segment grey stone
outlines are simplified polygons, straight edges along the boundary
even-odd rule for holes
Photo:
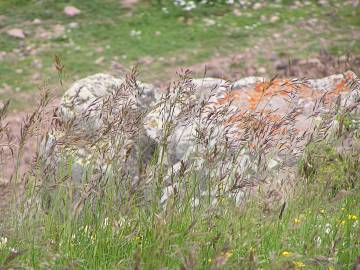
[[[42,151],[42,156],[45,157],[43,166],[57,172],[58,166],[72,160],[73,164],[71,176],[76,181],[82,181],[88,164],[96,165],[93,169],[103,173],[111,168],[107,164],[109,160],[115,161],[136,182],[138,177],[137,164],[138,160],[149,161],[154,151],[154,142],[145,135],[145,131],[140,127],[135,126],[137,120],[158,98],[158,90],[151,85],[138,82],[131,87],[123,87],[125,83],[125,78],[118,78],[105,74],[96,74],[75,82],[65,93],[61,100],[58,111],[59,119],[59,126],[54,128],[43,142]],[[116,103],[111,103],[113,98],[116,93],[122,97]],[[120,127],[108,126],[114,119],[116,123],[121,123]],[[107,127],[111,129],[111,135],[105,135]],[[103,107],[111,104],[112,108],[108,108],[106,113]],[[128,110],[127,114],[121,110]],[[129,124],[129,128],[122,128]],[[74,137],[69,138],[69,134]]]
[[[277,181],[284,180],[284,167],[287,175],[303,151],[307,137],[304,132],[319,128],[325,122],[332,123],[333,129],[328,131],[336,134],[337,124],[332,107],[316,101],[327,91],[331,91],[333,100],[338,95],[340,108],[345,109],[359,101],[359,89],[352,91],[342,91],[341,87],[347,88],[350,82],[357,79],[354,73],[348,72],[320,79],[303,81],[295,79],[274,81],[273,88],[266,88],[267,79],[262,77],[248,77],[231,83],[220,79],[212,78],[195,79],[183,82],[170,88],[170,92],[161,94],[160,90],[151,85],[138,82],[125,89],[120,88],[125,84],[125,78],[118,78],[105,74],[97,74],[78,81],[72,85],[62,98],[59,108],[59,121],[64,125],[71,123],[72,131],[86,134],[83,144],[60,144],[66,130],[60,128],[49,133],[48,140],[44,143],[42,156],[49,157],[46,164],[57,164],[67,156],[74,158],[72,176],[76,181],[83,177],[88,164],[95,162],[98,171],[102,173],[117,169],[111,166],[124,168],[123,172],[128,174],[134,184],[141,180],[142,169],[139,160],[147,164],[152,158],[157,149],[160,156],[164,149],[165,166],[168,170],[165,181],[169,184],[164,190],[161,202],[164,203],[176,189],[182,189],[182,184],[171,183],[171,175],[179,173],[183,164],[192,166],[192,170],[197,170],[202,179],[212,178],[222,180],[233,179],[223,184],[226,191],[230,192],[235,184],[236,175],[241,175],[246,183],[254,182],[254,177],[261,177],[263,173]],[[288,132],[270,134],[271,141],[258,140],[256,145],[250,148],[256,128],[260,124],[259,113],[263,110],[270,110],[279,120],[268,121],[269,126],[276,125],[280,119],[285,118],[292,112],[300,112],[287,122]],[[128,129],[124,123],[115,122],[113,128],[120,128],[113,137],[102,137],[101,133],[110,119],[103,116],[103,108],[116,93],[121,93],[122,98],[113,104],[109,112],[111,117],[124,116],[123,120],[133,124],[142,124],[133,129]],[[221,159],[217,161],[221,166],[207,169],[212,151],[217,152]],[[258,163],[259,156],[256,147],[261,148],[263,144],[269,144],[268,150]],[[292,83],[297,90],[287,96],[279,94],[284,88],[287,92]],[[234,195],[237,201],[243,200],[246,192],[242,189]],[[283,142],[291,145],[290,150],[280,150],[280,146]],[[130,111],[131,115],[122,114],[125,107]],[[317,115],[313,110],[313,104],[318,104]],[[205,188],[206,183],[199,181],[200,189]],[[252,108],[251,103],[257,98],[261,98]],[[273,91],[272,95],[265,95],[265,91]],[[115,160],[112,165],[108,165],[107,160]],[[143,120],[140,123],[134,120],[139,117]],[[323,115],[329,116],[329,120],[325,119]]]

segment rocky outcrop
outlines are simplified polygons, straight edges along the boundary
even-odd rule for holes
[[[59,108],[57,124],[44,143],[43,150],[47,166],[58,164],[68,156],[73,162],[73,170],[72,177],[76,180],[84,178],[87,164],[93,168],[95,162],[101,175],[121,173],[129,175],[134,186],[138,185],[142,178],[151,181],[145,165],[152,159],[153,168],[160,164],[168,169],[165,178],[169,186],[163,190],[165,202],[172,190],[179,189],[181,185],[173,182],[173,176],[183,174],[187,170],[198,170],[204,175],[203,179],[216,179],[223,184],[222,188],[229,193],[236,191],[238,200],[242,198],[241,188],[262,181],[262,177],[269,179],[270,175],[279,177],[281,170],[286,170],[296,163],[306,144],[316,131],[320,134],[322,123],[326,122],[336,132],[336,114],[343,108],[348,108],[359,102],[359,89],[352,86],[359,83],[356,75],[350,71],[345,73],[315,80],[299,79],[274,79],[270,80],[260,77],[245,78],[232,83],[216,78],[192,79],[185,75],[170,85],[165,91],[137,81],[133,77],[119,78],[104,74],[97,74],[78,81],[64,94]],[[329,128],[322,136],[329,136]],[[199,186],[205,185],[200,181]]]
[[[104,124],[101,120],[100,114],[103,112],[105,103],[111,102],[110,98],[119,98],[116,105],[121,108],[111,108],[111,114],[117,114],[122,107],[126,106],[130,109],[136,109],[145,110],[154,104],[154,102],[160,98],[160,93],[151,85],[138,82],[129,82],[127,85],[125,78],[117,78],[107,74],[96,74],[75,82],[63,95],[59,109],[59,114],[61,122],[67,122],[72,121],[74,125],[81,126],[87,132],[94,131],[100,128]]]
[[[105,74],[96,74],[75,82],[65,93],[62,98],[59,106],[52,130],[44,140],[41,149],[41,156],[43,156],[43,165],[45,174],[52,173],[59,174],[59,167],[66,167],[70,162],[72,170],[71,177],[78,182],[87,177],[86,171],[98,172],[102,175],[112,170],[110,165],[115,165],[125,169],[126,173],[137,179],[137,159],[149,160],[154,150],[154,144],[150,138],[146,136],[141,124],[142,117],[159,97],[159,92],[151,85],[135,81],[131,76],[127,78],[118,78]]]
[[[346,102],[355,102],[348,99],[355,96],[355,91],[351,94],[350,83],[357,77],[351,72],[344,73],[316,80],[294,79],[280,79],[270,80],[260,77],[248,77],[230,84],[220,80],[207,78],[203,80],[193,80],[190,85],[184,85],[183,93],[173,93],[173,97],[169,96],[165,102],[148,113],[145,119],[145,128],[149,137],[159,141],[159,138],[163,136],[164,114],[168,114],[170,107],[176,102],[174,97],[178,97],[185,94],[185,102],[177,102],[171,119],[176,124],[175,132],[170,137],[169,142],[171,151],[170,155],[175,156],[173,160],[179,160],[190,146],[196,144],[190,141],[196,137],[194,125],[200,122],[185,123],[183,120],[186,109],[193,109],[193,103],[201,104],[200,118],[209,125],[208,118],[226,109],[226,115],[220,115],[214,122],[223,122],[223,128],[232,130],[229,140],[236,140],[235,136],[241,136],[244,119],[250,115],[254,116],[250,121],[261,121],[260,117],[265,117],[267,126],[276,125],[287,120],[287,131],[281,134],[282,138],[288,133],[293,132],[292,136],[300,136],[313,128],[313,117],[320,111],[328,111],[338,98],[342,98],[340,106],[345,106]],[[285,118],[291,116],[291,123]],[[192,94],[186,94],[188,90]]]

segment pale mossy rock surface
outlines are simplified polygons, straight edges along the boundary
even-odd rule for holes
[[[44,142],[42,152],[46,169],[55,171],[60,168],[59,164],[72,162],[72,180],[81,182],[86,176],[87,164],[97,164],[96,170],[105,175],[120,173],[129,175],[134,186],[138,186],[142,174],[146,174],[146,165],[151,163],[155,167],[161,160],[167,169],[166,175],[167,186],[163,191],[163,201],[167,200],[174,190],[179,188],[179,183],[173,183],[171,176],[190,166],[192,170],[203,170],[204,180],[210,177],[217,178],[224,183],[222,188],[231,192],[243,182],[257,185],[254,176],[267,175],[267,179],[274,179],[278,182],[287,177],[303,152],[306,142],[313,137],[325,140],[337,132],[337,115],[353,107],[358,111],[359,93],[359,80],[353,72],[349,71],[344,73],[318,79],[269,79],[261,77],[250,77],[231,82],[215,78],[190,79],[184,76],[164,90],[135,80],[120,78],[105,74],[96,74],[77,81],[66,91],[59,106],[57,123]],[[221,159],[222,166],[208,170],[209,162],[213,153],[220,153],[214,158]],[[240,200],[244,197],[244,190],[236,189],[235,199]],[[79,134],[71,140],[65,135],[70,133]],[[324,132],[324,126],[330,127]],[[211,171],[211,175],[207,175],[207,171]]]

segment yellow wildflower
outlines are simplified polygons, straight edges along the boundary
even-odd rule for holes
[[[341,211],[345,211],[346,210],[343,206],[341,209]]]
[[[295,218],[294,220],[294,224],[300,224],[301,222],[302,221],[298,218]]]
[[[141,237],[139,236],[137,236],[135,237],[134,238],[135,241],[140,241],[141,239]]]
[[[348,217],[349,220],[356,220],[359,218],[355,215],[349,214]]]
[[[323,214],[325,213],[325,210],[324,209],[320,209],[320,213]]]
[[[228,251],[226,252],[224,253],[226,254],[224,254],[226,258],[230,258],[233,254],[232,252]]]
[[[208,263],[212,263],[212,259],[210,257],[208,260]]]
[[[296,269],[301,269],[305,267],[305,264],[303,262],[299,261],[293,261],[293,263]]]
[[[332,266],[330,266],[326,269],[329,270],[334,270],[336,269]]]
[[[282,256],[287,257],[291,255],[291,253],[287,251],[283,251],[282,254]]]
[[[218,184],[218,189],[221,191],[225,190],[224,189],[224,184],[225,183],[221,182]]]
[[[340,225],[345,225],[346,224],[346,220],[341,220],[340,223]]]
[[[231,257],[233,253],[229,251],[225,251],[227,252],[222,252],[221,255],[228,259],[229,258]]]

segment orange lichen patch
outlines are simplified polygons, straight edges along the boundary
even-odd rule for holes
[[[244,106],[248,109],[255,109],[257,104],[265,98],[269,98],[277,96],[287,97],[290,93],[294,93],[299,91],[307,96],[310,96],[312,92],[308,87],[301,85],[296,87],[288,80],[273,80],[271,81],[261,82],[255,83],[252,87],[239,89],[235,89],[229,92],[225,93],[223,98],[218,99],[217,103],[221,105],[226,103],[233,102],[238,102]]]
[[[346,79],[342,79],[344,80],[339,81],[335,83],[334,81],[334,84],[333,89],[329,89],[329,92],[325,94],[324,101],[325,105],[328,105],[332,103],[337,97],[343,93],[347,93],[351,91],[351,90]]]
[[[341,80],[340,82],[336,83],[335,88],[333,91],[334,94],[339,95],[341,91],[342,92],[348,92],[350,91],[350,87],[347,85],[347,81],[345,80]]]
[[[258,82],[252,85],[238,89],[234,89],[229,92],[224,93],[223,97],[218,99],[216,103],[220,105],[231,103],[236,106],[244,112],[249,110],[253,112],[262,113],[262,117],[269,112],[265,110],[270,109],[274,111],[265,117],[269,123],[275,123],[283,117],[288,109],[288,103],[290,99],[289,96],[295,96],[303,100],[314,101],[320,98],[325,94],[323,100],[325,106],[333,102],[336,97],[342,93],[351,91],[347,82],[353,78],[353,74],[350,72],[344,74],[344,78],[340,79],[336,79],[327,87],[333,89],[317,89],[316,86],[311,87],[311,83],[295,79],[276,79],[268,81]],[[229,124],[239,122],[246,116],[243,113],[230,116],[226,124]]]
[[[255,84],[255,86],[254,90],[257,92],[263,93],[264,92],[271,87],[271,86],[270,82],[259,82]]]
[[[306,98],[313,98],[314,90],[308,86],[304,84],[296,84],[291,81],[287,80],[274,80],[267,82],[260,82],[254,85],[254,87],[243,91],[247,92],[246,93],[246,100],[247,108],[254,110],[260,102],[266,99],[268,102],[273,97],[281,97],[285,99],[291,94],[295,94],[299,97]],[[241,101],[237,99],[244,99],[244,95],[245,94],[241,95],[234,91],[240,91],[238,90],[234,90],[228,94],[230,98],[231,96],[231,101]]]
[[[266,96],[279,95],[288,95],[289,91],[293,90],[291,88],[288,80],[273,80],[271,81],[263,82],[259,82],[255,84],[254,91],[260,93],[261,93]]]
[[[305,84],[297,83],[287,79],[281,80],[276,78],[275,80],[263,82],[259,82],[248,88],[240,89],[236,89],[226,93],[224,97],[218,100],[218,104],[225,104],[231,102],[235,102],[241,104],[242,108],[245,109],[255,110],[259,103],[266,100],[268,102],[273,97],[283,97],[285,98],[291,94],[295,94],[298,98],[315,99],[320,98],[324,92],[317,89],[314,89]],[[333,89],[324,89],[329,91],[326,95],[325,100],[329,101],[329,102],[343,92],[349,92],[350,90],[347,82],[352,78],[352,73],[345,74],[345,79],[335,81],[333,85]]]
[[[346,83],[343,79],[342,81],[338,82],[335,87],[336,92],[339,92],[345,89]]]
[[[334,80],[334,85],[332,89],[326,89],[329,90],[329,96],[332,98],[336,97],[342,93],[343,92],[350,92],[351,90],[349,83],[350,82],[353,80],[354,80],[354,73],[352,72],[345,72],[343,75],[343,79],[335,81]]]
[[[241,94],[242,93],[238,90],[234,90],[229,92],[228,92],[224,94],[224,97],[217,100],[217,103],[221,105],[225,104],[226,103],[231,102],[235,100],[240,98]]]
[[[229,131],[229,135],[233,139],[238,139],[241,141],[251,141],[254,143],[246,147],[257,151],[262,147],[266,147],[270,144],[282,151],[290,148],[293,143],[303,144],[302,140],[309,128],[313,127],[312,117],[317,110],[329,107],[333,104],[338,96],[350,91],[350,83],[354,76],[352,72],[343,75],[335,75],[325,78],[317,80],[285,79],[277,79],[269,81],[264,81],[242,86],[227,92],[223,92],[221,98],[219,97],[215,102],[211,101],[211,106],[227,105],[231,105],[230,115],[225,116],[224,128]],[[256,137],[255,143],[252,141]],[[249,136],[253,139],[248,140]],[[272,138],[275,140],[268,140]]]
[[[249,106],[248,106],[250,109],[255,110],[257,105],[261,100],[264,96],[262,93],[256,92],[251,92],[248,98]]]

